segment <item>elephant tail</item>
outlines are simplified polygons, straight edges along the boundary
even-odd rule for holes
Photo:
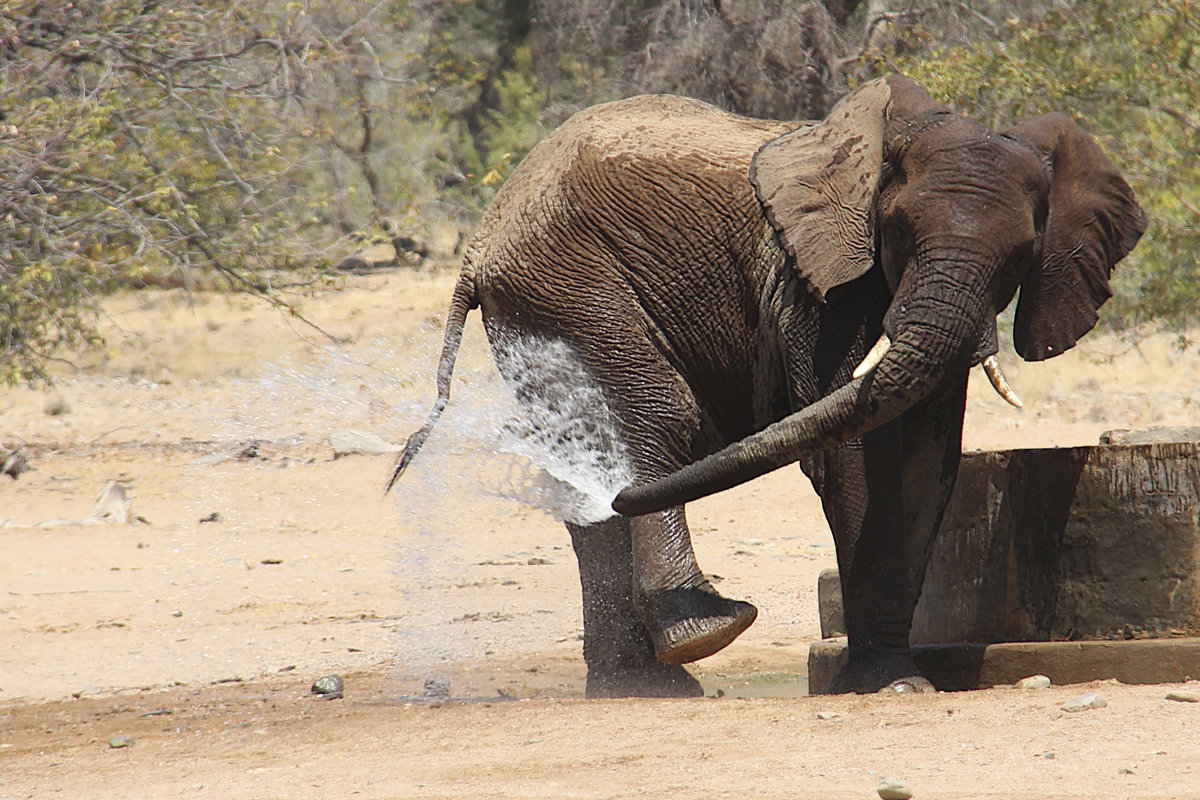
[[[422,427],[408,438],[385,489],[385,495],[390,491],[425,442],[449,401],[452,372],[461,342],[467,313],[480,305],[473,270],[468,266],[461,272],[454,289],[448,313],[442,350],[437,371],[437,398],[431,411]]]

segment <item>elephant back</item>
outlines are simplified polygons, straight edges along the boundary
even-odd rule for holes
[[[743,185],[748,198],[753,196],[748,177],[751,159],[762,144],[787,132],[802,123],[752,119],[732,114],[703,102],[678,96],[657,94],[637,96],[594,106],[578,112],[535,146],[507,179],[465,248],[465,262],[483,276],[504,264],[503,252],[520,252],[529,236],[542,236],[558,227],[573,225],[572,218],[581,212],[578,188],[583,173],[594,172],[597,161],[647,167],[651,171],[673,163],[699,164]]]

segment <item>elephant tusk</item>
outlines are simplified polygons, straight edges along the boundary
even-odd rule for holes
[[[886,334],[882,334],[879,339],[852,374],[853,379],[860,378],[875,369],[885,356],[891,345],[890,340]]]
[[[995,391],[1006,401],[1018,409],[1023,408],[1023,402],[1011,387],[1002,371],[998,361],[995,355],[991,355],[982,361],[982,366]]]

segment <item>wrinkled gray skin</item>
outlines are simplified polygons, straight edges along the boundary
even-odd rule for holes
[[[717,595],[696,564],[684,515],[684,503],[797,461],[814,483],[836,540],[851,655],[835,684],[837,691],[928,690],[909,650],[908,635],[930,547],[957,474],[968,369],[996,350],[995,318],[1021,288],[1015,327],[1016,348],[1029,361],[1061,354],[1094,325],[1112,267],[1134,246],[1147,223],[1130,190],[1094,142],[1063,115],[1050,114],[997,134],[936,104],[921,88],[901,76],[866,84],[841,102],[824,122],[806,124],[745,119],[681,97],[643,96],[581,111],[533,150],[509,179],[470,245],[451,306],[434,413],[409,442],[393,478],[411,461],[448,400],[451,372],[467,310],[479,306],[501,370],[506,342],[543,338],[564,341],[602,390],[634,483],[612,503],[621,516],[587,527],[568,524],[581,570],[589,696],[698,695],[701,687],[681,665],[722,649],[754,620],[754,606]],[[893,347],[872,372],[853,380],[852,371],[884,330]],[[526,403],[538,403],[537,385],[510,374]]]

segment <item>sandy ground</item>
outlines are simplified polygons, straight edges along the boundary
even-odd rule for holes
[[[35,470],[0,485],[0,798],[199,797],[519,798],[660,796],[754,798],[870,798],[884,776],[905,780],[920,798],[1200,798],[1200,705],[1165,701],[1170,686],[1084,685],[1034,691],[1009,688],[918,697],[804,697],[807,644],[817,638],[816,575],[835,561],[815,496],[797,470],[787,469],[689,507],[699,561],[726,594],[756,602],[758,622],[727,650],[692,667],[713,696],[693,701],[584,701],[577,579],[568,537],[558,521],[510,497],[529,497],[537,478],[519,457],[494,451],[499,389],[475,315],[456,372],[455,402],[429,445],[393,494],[382,497],[391,455],[333,456],[329,435],[347,428],[400,442],[422,419],[433,397],[432,379],[452,273],[409,273],[352,278],[308,293],[301,309],[327,336],[252,299],[149,291],[115,299],[108,305],[109,350],[63,365],[54,391],[0,390],[0,448],[22,446]],[[1134,346],[1103,336],[1051,363],[1020,366],[1010,351],[1001,356],[1028,408],[1019,414],[974,384],[965,434],[967,448],[1085,444],[1111,428],[1197,422],[1191,398],[1200,395],[1200,353],[1161,335]],[[82,524],[111,480],[123,487],[131,504],[129,523]],[[317,700],[309,685],[330,672],[346,676],[344,699]],[[1107,707],[1068,715],[1061,703],[1089,689],[1105,695]],[[427,678],[449,683],[452,699],[431,702],[422,695]]]

